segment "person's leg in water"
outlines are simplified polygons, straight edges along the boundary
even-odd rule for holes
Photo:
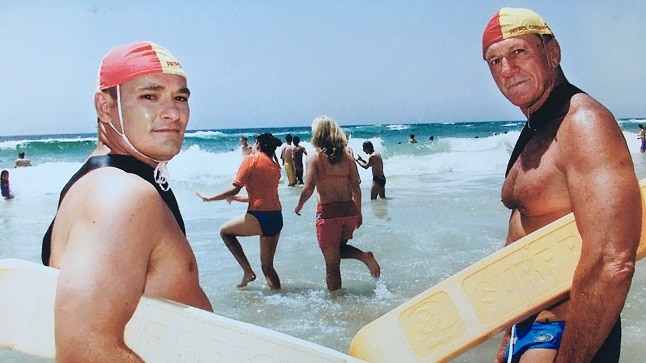
[[[378,189],[378,194],[380,198],[384,199],[386,198],[385,193],[385,185],[379,185],[377,189]]]
[[[348,244],[348,240],[342,240],[340,247],[340,259],[356,259],[362,262],[367,266],[369,270],[371,275],[376,278],[380,276],[380,267],[371,251],[365,252],[353,246]]]
[[[374,181],[373,180],[371,188],[371,192],[370,196],[371,200],[375,200],[379,194],[379,188],[378,184]]]
[[[342,288],[342,281],[340,269],[340,263],[341,259],[356,259],[364,263],[368,268],[373,277],[380,277],[380,267],[375,258],[372,252],[364,252],[357,248],[347,244],[348,240],[342,240],[340,246],[336,246],[322,247],[321,249],[325,259],[326,267],[326,279],[328,290],[333,292]]]
[[[353,232],[357,227],[357,217],[355,217],[354,221],[349,224],[344,223],[341,229],[340,242],[339,246],[341,259],[356,259],[364,263],[368,268],[372,276],[376,278],[380,276],[380,267],[371,251],[365,252],[353,246],[348,244],[348,242],[353,236]]]
[[[371,188],[371,200],[376,200],[378,196],[383,199],[385,199],[386,198],[385,193],[385,181],[383,184],[380,182],[373,180]]]
[[[271,289],[277,290],[281,288],[280,279],[274,267],[274,258],[280,234],[280,232],[272,236],[260,235],[260,257],[262,270],[268,284]]]
[[[303,176],[304,174],[304,169],[302,168],[296,170],[296,175],[298,182],[298,184],[304,184]]]
[[[237,237],[240,236],[247,236],[260,235],[262,234],[260,225],[257,219],[251,215],[246,213],[243,215],[232,219],[224,223],[220,230],[220,234],[224,242],[239,264],[242,268],[244,272],[242,281],[236,286],[240,288],[245,286],[250,282],[256,280],[256,275],[251,266]]]
[[[341,289],[342,283],[340,268],[340,250],[338,246],[329,246],[320,248],[324,256],[326,267],[326,281],[328,289],[331,293],[340,289]]]

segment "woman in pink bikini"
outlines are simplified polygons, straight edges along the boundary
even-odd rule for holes
[[[322,116],[315,119],[312,125],[313,136],[310,143],[316,148],[316,152],[307,158],[307,173],[299,201],[294,211],[299,216],[305,202],[310,198],[316,188],[317,192],[316,233],[319,246],[324,256],[326,265],[326,279],[328,290],[333,292],[341,288],[340,260],[350,258],[362,261],[369,269],[372,277],[380,277],[380,268],[372,252],[364,252],[357,248],[348,244],[348,240],[353,237],[353,231],[362,224],[360,180],[356,165],[347,148],[347,136],[334,120],[326,116]]]

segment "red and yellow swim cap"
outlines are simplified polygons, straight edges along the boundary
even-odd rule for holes
[[[522,8],[502,8],[496,12],[487,25],[484,31],[482,41],[483,57],[488,47],[502,40],[526,34],[530,34],[553,35],[552,31],[540,15],[531,10]]]
[[[101,62],[99,69],[98,82],[98,89],[102,90],[119,85],[127,81],[142,75],[154,73],[162,73],[179,75],[187,78],[179,61],[166,49],[154,43],[145,41],[117,47],[108,52]]]

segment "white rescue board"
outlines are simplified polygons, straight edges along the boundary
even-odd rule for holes
[[[173,302],[143,296],[133,317],[127,325],[125,335],[126,343],[147,362],[220,362],[227,363],[252,362],[301,363],[305,362],[348,363],[358,363],[363,361],[326,347],[252,324],[241,322],[199,309]],[[55,359],[54,331],[54,301],[58,270],[20,259],[0,259],[0,347],[43,358]]]

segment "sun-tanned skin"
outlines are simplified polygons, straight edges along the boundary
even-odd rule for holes
[[[318,192],[318,204],[330,204],[338,202],[355,201],[356,205],[360,205],[361,195],[359,184],[353,184],[351,189],[346,188],[347,180],[323,179],[320,175],[317,164],[327,162],[325,155],[319,152],[316,152],[307,158],[307,168],[308,172],[305,178],[305,182],[300,199],[295,211],[299,215],[304,203],[313,194],[315,187]],[[380,273],[380,268],[376,261],[372,252],[364,252],[353,246],[349,245],[347,240],[343,240],[338,247],[321,248],[325,258],[327,269],[326,278],[329,291],[336,291],[342,287],[342,282],[340,268],[340,259],[356,259],[366,264],[372,276],[379,277]],[[352,157],[348,154],[345,161],[338,165],[338,169],[347,170],[347,163],[353,163]],[[362,220],[360,216],[358,226],[362,225]],[[356,167],[351,169],[356,171]]]
[[[340,162],[332,164],[320,145],[312,139],[317,151],[309,155],[307,159],[307,172],[304,185],[298,202],[295,208],[295,213],[299,215],[306,201],[311,197],[315,190],[318,192],[317,199],[319,206],[332,205],[339,203],[353,203],[358,213],[358,218],[356,228],[360,227],[362,223],[360,178],[353,158],[346,147],[347,142],[336,141],[342,154]],[[347,239],[341,238],[338,245],[321,247],[326,265],[326,279],[328,290],[332,292],[339,290],[342,286],[340,263],[341,259],[357,259],[365,264],[373,277],[380,277],[380,267],[371,251],[365,252],[349,244]],[[341,133],[340,129],[332,119],[326,117],[319,123],[328,123],[333,128],[338,130],[337,134]],[[316,135],[323,133],[317,128],[312,132]],[[327,177],[323,170],[330,175],[338,175],[343,177]],[[334,142],[330,140],[320,140],[321,143]],[[344,135],[342,140],[346,140]],[[318,138],[322,136],[314,136]]]
[[[104,167],[90,172],[73,185],[60,205],[53,229],[50,265],[60,269],[55,306],[56,353],[58,362],[139,362],[143,361],[124,343],[124,329],[134,312],[142,295],[172,300],[212,312],[211,304],[199,284],[197,263],[191,247],[171,212],[152,185],[138,176],[110,167]],[[148,74],[126,82],[120,88],[126,132],[134,146],[144,154],[166,161],[178,153],[182,144],[189,116],[188,93],[185,77],[168,74]],[[121,131],[116,101],[108,92],[97,92],[95,102],[99,123],[100,142],[93,155],[112,154],[132,155],[154,167],[153,163],[135,153],[107,123],[111,123]]]
[[[250,282],[255,281],[257,277],[237,237],[258,235],[260,239],[260,255],[261,267],[265,276],[267,284],[271,289],[278,290],[281,288],[280,279],[274,267],[274,259],[278,243],[280,236],[280,232],[275,235],[269,236],[263,235],[260,224],[256,218],[246,212],[245,214],[233,218],[225,222],[220,229],[220,235],[227,247],[243,270],[243,277],[241,281],[236,287],[241,288],[247,286]],[[247,197],[238,195],[243,186],[235,185],[219,194],[212,196],[208,196],[198,191],[195,193],[204,201],[208,201],[225,200],[230,201],[249,202]]]
[[[386,199],[385,192],[385,186],[381,184],[374,180],[375,177],[380,178],[384,178],[383,165],[383,159],[380,153],[376,152],[373,147],[371,142],[368,144],[364,143],[363,148],[364,152],[369,155],[368,160],[363,160],[359,155],[355,160],[360,166],[365,169],[372,168],[373,181],[371,187],[371,200],[375,200],[378,196],[383,199]]]
[[[231,187],[224,191],[212,196],[207,196],[196,190],[197,195],[205,202],[221,200],[249,202],[247,213],[231,219],[224,223],[220,229],[220,236],[243,270],[243,277],[237,288],[245,287],[249,283],[256,280],[256,275],[237,237],[258,235],[260,240],[260,253],[261,267],[269,287],[275,291],[281,288],[279,276],[274,267],[274,259],[282,227],[282,207],[279,200],[278,187],[280,176],[280,166],[274,159],[276,147],[282,145],[281,141],[269,133],[265,133],[258,136],[254,145],[257,152],[244,158],[237,175]],[[278,225],[279,220],[281,227],[266,234],[260,222],[253,213],[262,213],[265,212],[275,213],[272,224]],[[247,190],[248,196],[239,196],[238,194],[244,186]],[[276,217],[275,212],[280,212],[280,220]]]
[[[571,98],[569,108],[561,121],[539,131],[527,145],[511,169],[503,185],[501,195],[502,201],[511,211],[507,240],[509,244],[573,211],[583,241],[581,255],[576,268],[569,298],[539,313],[535,318],[538,322],[567,321],[559,349],[531,349],[521,356],[521,362],[585,362],[590,361],[604,341],[617,320],[622,309],[634,274],[636,248],[639,242],[641,227],[641,197],[630,154],[623,136],[613,115],[601,104],[585,93],[578,93]],[[556,39],[543,40],[535,34],[527,34],[499,41],[486,50],[485,57],[493,77],[501,92],[528,117],[544,103],[554,87],[566,81],[560,67],[560,48]],[[504,350],[509,338],[508,331],[495,361],[502,362]]]

